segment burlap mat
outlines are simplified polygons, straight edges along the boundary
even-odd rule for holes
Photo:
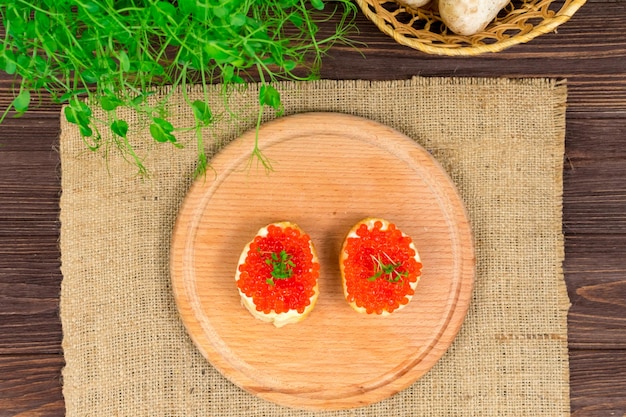
[[[468,208],[476,240],[477,280],[468,317],[452,347],[428,374],[405,391],[369,407],[336,412],[297,411],[260,400],[228,382],[200,354],[185,333],[174,304],[168,269],[168,244],[178,208],[190,184],[196,158],[193,133],[181,137],[187,148],[178,151],[140,136],[134,139],[151,173],[150,179],[139,178],[134,167],[110,149],[107,157],[86,150],[77,130],[64,122],[61,137],[62,180],[61,217],[62,286],[61,308],[66,366],[63,372],[63,390],[68,416],[407,416],[547,416],[570,415],[566,315],[569,304],[562,274],[563,243],[561,230],[562,164],[564,145],[566,86],[553,80],[512,80],[415,78],[409,81],[374,82],[330,81],[279,84],[287,114],[308,111],[336,111],[367,117],[400,130],[432,152],[455,181]],[[206,131],[206,141],[222,145],[254,125],[257,85],[251,85],[249,90],[233,95],[229,107],[242,117],[236,120],[223,111],[215,129]],[[172,96],[172,112],[181,124],[191,123],[191,113],[180,105],[182,93]],[[216,115],[223,106],[216,89],[211,95]]]

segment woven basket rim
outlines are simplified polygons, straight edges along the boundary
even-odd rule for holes
[[[528,33],[516,35],[506,39],[491,44],[451,47],[428,44],[415,39],[407,37],[393,29],[386,21],[368,7],[372,4],[372,0],[355,0],[366,17],[376,25],[382,32],[391,37],[398,43],[429,54],[455,56],[473,56],[485,53],[495,53],[516,45],[528,42],[533,39],[543,34],[553,31],[560,25],[568,21],[586,2],[586,0],[573,0],[567,5],[560,9],[554,17],[545,19]]]

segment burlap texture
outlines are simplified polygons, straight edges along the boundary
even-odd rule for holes
[[[285,408],[256,398],[227,381],[195,350],[178,317],[171,289],[168,265],[168,247],[178,208],[190,184],[196,160],[193,131],[180,135],[185,148],[177,150],[137,134],[133,139],[152,176],[148,179],[137,177],[135,168],[112,150],[108,154],[87,152],[76,128],[63,121],[61,139],[62,181],[61,214],[62,291],[61,308],[66,366],[63,372],[63,390],[68,416],[454,416],[569,416],[569,382],[566,317],[569,303],[562,275],[562,163],[564,147],[566,84],[552,80],[538,79],[526,80],[417,78],[406,81],[371,82],[353,81],[327,81],[279,84],[287,114],[309,111],[336,111],[369,118],[400,130],[432,152],[455,181],[468,209],[476,241],[477,277],[468,317],[451,348],[429,373],[403,392],[372,406],[342,411],[304,411]],[[232,95],[229,105],[241,118],[228,117],[216,88],[210,94],[219,122],[205,133],[205,142],[222,145],[255,125],[257,86]],[[191,112],[181,105],[183,95],[175,92],[170,99],[173,118],[182,125],[191,123]],[[133,113],[120,115],[137,123]],[[192,98],[201,97],[198,91],[189,91]]]

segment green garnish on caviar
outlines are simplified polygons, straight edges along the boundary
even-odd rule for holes
[[[293,268],[296,266],[292,260],[292,255],[288,254],[285,250],[281,250],[279,254],[272,252],[271,257],[265,260],[266,264],[270,265],[273,269],[271,273],[272,277],[267,279],[266,282],[270,285],[274,286],[275,284],[274,279],[289,279],[293,274]]]
[[[399,271],[399,269],[402,265],[402,262],[394,262],[387,254],[383,252],[389,263],[385,263],[381,258],[381,255],[376,256],[372,255],[371,257],[375,265],[375,271],[373,275],[367,279],[370,281],[374,281],[379,278],[383,278],[392,283],[396,283],[401,282],[402,278],[407,277],[409,272],[405,271]]]

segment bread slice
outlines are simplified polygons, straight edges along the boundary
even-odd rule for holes
[[[260,229],[252,240],[244,248],[239,259],[235,277],[242,305],[257,319],[272,323],[278,328],[287,324],[300,322],[312,311],[319,295],[319,286],[318,281],[320,266],[314,246],[309,236],[298,225],[284,221],[270,224]]]
[[[355,224],[350,230],[345,238],[341,249],[339,263],[344,296],[351,307],[360,313],[388,315],[407,306],[414,294],[421,275],[421,261],[412,239],[387,220],[379,218],[366,218]]]

